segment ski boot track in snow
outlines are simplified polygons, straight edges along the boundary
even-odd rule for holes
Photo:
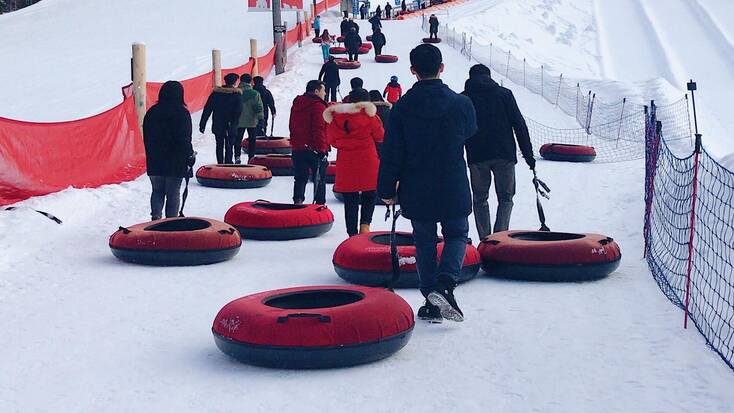
[[[395,328],[404,348],[386,359],[365,365],[322,370],[278,370],[239,363],[218,350],[228,335],[245,334],[246,326],[235,314],[222,318],[213,341],[212,319],[243,296],[299,287],[334,285],[351,288],[335,271],[335,252],[346,237],[344,209],[327,185],[327,205],[333,216],[333,229],[315,238],[278,241],[243,239],[238,255],[227,261],[199,267],[148,267],[118,261],[109,250],[110,234],[148,219],[150,184],[147,175],[94,187],[73,187],[16,202],[0,216],[0,412],[229,412],[331,411],[378,412],[648,412],[730,412],[734,403],[734,201],[734,175],[721,158],[734,151],[733,139],[727,128],[734,70],[734,5],[718,0],[642,0],[464,0],[430,10],[441,20],[442,81],[461,93],[470,67],[480,61],[492,69],[492,77],[512,92],[526,118],[536,156],[538,176],[553,190],[540,200],[548,225],[554,232],[608,234],[622,252],[618,268],[606,278],[585,282],[531,282],[489,277],[483,270],[454,291],[464,316],[452,311],[444,298],[433,300],[449,316],[464,322],[402,324],[406,318],[396,317],[385,330],[365,321],[358,327],[384,338]],[[0,45],[4,94],[0,98],[0,116],[38,120],[79,118],[119,103],[119,86],[129,82],[129,44],[139,40],[147,43],[149,80],[190,79],[210,70],[212,47],[221,47],[225,67],[246,67],[248,38],[260,39],[260,56],[271,43],[270,14],[240,13],[243,1],[158,0],[155,7],[142,0],[119,0],[105,7],[87,0],[43,0],[32,7],[0,16],[0,34],[5,39],[20,38],[21,52],[10,43]],[[424,37],[422,16],[382,22],[387,41],[384,53],[400,57],[398,63],[376,64],[373,52],[360,56],[361,69],[341,72],[341,95],[347,95],[351,76],[364,78],[365,88],[381,90],[396,75],[405,92],[413,86],[408,54]],[[191,178],[186,215],[222,221],[232,206],[258,200],[291,203],[294,178],[275,175],[266,187],[229,189],[202,186]],[[274,136],[288,136],[291,103],[318,74],[323,62],[320,46],[305,38],[302,46],[289,48],[285,74],[265,78],[275,99]],[[518,165],[511,230],[538,229],[538,200],[533,173],[521,161]],[[593,162],[555,162],[536,155],[546,142],[595,147]],[[319,314],[315,309],[277,321],[297,333],[304,325],[333,326],[345,320]],[[193,132],[198,167],[215,162],[214,135]],[[417,289],[397,288],[391,305],[415,312],[426,300]],[[695,97],[703,144],[696,153],[692,107],[684,86],[690,77],[699,82]],[[12,161],[4,158],[3,121],[0,117],[0,180],[14,179]],[[335,8],[322,13],[321,26],[338,34],[341,14]],[[386,207],[377,205],[371,230],[390,234],[392,221],[382,219]],[[398,267],[415,266],[415,255],[398,256]],[[410,220],[399,219],[395,230],[410,235]],[[77,21],[90,22],[70,30],[61,43],[61,29]],[[470,238],[477,247],[481,242],[470,216]],[[370,23],[356,19],[364,35]],[[225,15],[240,24],[221,24]],[[190,114],[197,126],[202,112]],[[135,7],[146,13],[137,21]],[[687,310],[689,329],[682,328]],[[491,190],[490,207],[498,201]]]

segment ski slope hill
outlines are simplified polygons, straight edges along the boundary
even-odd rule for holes
[[[238,257],[222,264],[192,268],[152,268],[124,264],[111,257],[106,238],[119,226],[147,220],[149,188],[148,177],[95,189],[71,189],[18,204],[51,212],[65,220],[60,226],[27,209],[0,214],[0,323],[0,412],[118,412],[139,411],[178,412],[278,411],[475,412],[497,411],[518,412],[621,411],[728,412],[734,403],[734,376],[694,330],[681,330],[682,314],[660,293],[641,258],[644,167],[641,163],[573,165],[538,161],[538,170],[554,192],[546,207],[550,228],[560,231],[597,232],[612,235],[622,246],[623,260],[619,270],[604,281],[580,284],[517,283],[481,277],[456,290],[467,317],[465,324],[417,325],[411,343],[393,357],[371,365],[327,371],[281,371],[249,367],[232,361],[217,350],[211,336],[211,323],[219,308],[234,298],[260,291],[291,286],[342,283],[331,266],[332,252],[345,237],[343,209],[330,194],[327,201],[337,217],[333,230],[321,238],[283,243],[245,241]],[[418,20],[385,23],[389,52],[401,56],[398,65],[379,65],[364,55],[362,70],[342,73],[344,85],[352,75],[363,77],[368,88],[382,89],[391,74],[397,74],[406,90],[413,82],[407,63],[409,50],[423,37]],[[192,182],[187,214],[221,219],[231,204],[256,199],[289,202],[292,179],[276,177],[268,187],[243,192],[203,188]],[[287,112],[293,99],[318,72],[321,61],[320,48],[311,44],[290,54],[287,73],[268,80],[277,102],[276,134],[287,134]],[[575,127],[575,121],[520,87],[511,86],[525,115],[555,127]],[[520,164],[513,228],[538,228],[529,170]],[[442,44],[446,68],[443,78],[454,90],[461,90],[471,62]],[[214,162],[212,135],[195,135],[200,164]],[[398,290],[415,309],[423,302],[418,291]],[[374,216],[373,229],[388,230],[379,207]],[[166,52],[172,55],[188,53],[185,42]],[[332,12],[324,24],[334,30],[339,20]],[[400,220],[400,229],[410,230],[409,222]],[[471,237],[478,241],[472,224]],[[464,6],[477,7],[478,0]]]

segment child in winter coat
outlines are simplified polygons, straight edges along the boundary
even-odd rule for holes
[[[369,93],[362,88],[350,92],[350,103],[332,105],[324,111],[324,119],[327,123],[326,133],[330,145],[337,148],[336,179],[333,191],[343,193],[347,234],[351,236],[369,232],[376,199],[376,189],[379,160],[376,145],[383,141],[384,131],[382,123],[377,115],[377,108],[369,100]],[[360,205],[361,203],[361,216],[358,221]]]
[[[402,97],[402,90],[401,86],[398,82],[398,76],[391,76],[390,80],[383,93],[383,97],[385,97],[389,103],[394,104]]]
[[[329,33],[328,29],[324,29],[323,33],[321,36],[322,42],[321,47],[324,63],[328,62],[330,55],[330,49],[334,43],[334,40]]]
[[[316,16],[312,24],[312,28],[314,29],[315,33],[315,37],[320,37],[321,23],[321,21],[320,16]]]

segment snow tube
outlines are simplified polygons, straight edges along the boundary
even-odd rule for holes
[[[347,54],[347,50],[346,47],[334,46],[332,47],[330,47],[329,52],[333,55],[343,54]]]
[[[530,231],[504,231],[489,236],[482,240],[479,249],[482,260],[482,267],[489,276],[522,280],[567,282],[588,281],[606,277],[618,267],[621,259],[620,247],[613,239],[604,235]]]
[[[109,245],[114,255],[121,260],[139,264],[161,266],[185,266],[209,264],[227,260],[235,256],[239,251],[241,244],[241,239],[239,233],[229,225],[219,221],[205,218],[181,217],[143,223],[128,227],[121,227],[109,238]]]
[[[290,154],[291,152],[290,139],[285,137],[267,136],[256,136],[256,154]]]
[[[264,292],[240,298],[229,303],[221,309],[214,320],[212,330],[216,345],[224,353],[243,363],[272,368],[307,369],[343,367],[373,362],[388,357],[403,348],[409,341],[415,324],[413,312],[409,304],[399,296],[385,289],[353,286],[314,286],[283,289]]]
[[[393,55],[378,55],[376,56],[375,57],[375,61],[379,63],[394,63],[398,61],[399,60],[397,56]]]
[[[346,69],[348,70],[353,69],[357,69],[361,67],[361,63],[358,61],[349,61],[345,59],[341,59],[343,60],[336,60],[337,66],[341,69]]]
[[[362,55],[363,54],[367,54],[371,51],[371,47],[369,47],[369,48],[364,45],[358,48],[358,54]]]
[[[314,37],[312,40],[313,43],[322,43],[323,41],[324,40],[320,37]]]
[[[261,240],[288,240],[317,237],[329,231],[333,225],[334,217],[331,211],[325,205],[307,204],[301,205],[274,203],[259,200],[254,202],[245,202],[234,205],[227,212],[225,216],[225,222],[235,227],[243,238]]]
[[[336,39],[337,42],[339,43],[343,43],[345,40],[345,36],[338,36]]]
[[[338,192],[337,192],[332,189],[332,191],[336,199],[341,202],[344,202],[344,198],[342,193]],[[376,200],[375,205],[382,206],[384,206],[385,205],[379,197]]]
[[[256,155],[250,162],[251,165],[258,165],[268,167],[271,171],[273,176],[293,176],[294,174],[293,163],[291,155],[281,154],[269,154],[267,155]]]
[[[384,231],[353,236],[342,242],[336,250],[333,257],[333,263],[335,270],[340,277],[350,283],[371,286],[384,286],[392,277],[392,268],[390,250],[390,232]],[[415,262],[415,248],[413,234],[406,232],[397,232],[398,253],[400,262],[400,278],[394,287],[401,288],[416,288],[420,284]],[[466,249],[466,253],[462,270],[459,276],[459,282],[465,282],[474,278],[479,271],[481,258],[477,249],[468,242]],[[443,249],[444,245],[442,241],[437,245],[439,257]]]
[[[371,43],[362,43],[361,48],[365,48],[369,50],[372,50],[373,46]]]
[[[272,173],[267,167],[255,165],[216,164],[201,166],[196,173],[196,180],[203,186],[219,188],[232,188],[236,189],[257,188],[265,186],[271,182],[272,178]]]
[[[596,156],[596,152],[594,148],[590,146],[562,144],[549,143],[542,145],[539,151],[541,156],[545,159],[553,161],[580,162],[592,162]]]
[[[441,39],[439,38],[424,38],[422,39],[423,43],[433,43],[431,44],[441,43]]]

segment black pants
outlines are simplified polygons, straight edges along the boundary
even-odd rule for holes
[[[316,153],[310,150],[297,150],[292,153],[292,157],[294,169],[294,182],[293,199],[294,203],[303,203],[305,200],[305,191],[310,175],[314,181],[316,188],[315,192],[314,203],[319,204],[325,204],[326,185],[325,178],[328,162],[325,156]],[[317,170],[320,178],[316,183]]]
[[[438,38],[437,33],[437,31],[430,31],[429,38]]]
[[[376,196],[376,191],[368,191],[364,192],[355,192],[343,193],[346,225],[346,229],[349,236],[357,235],[359,231],[358,218],[360,204],[361,206],[361,217],[359,217],[359,224],[371,224],[375,206]]]
[[[233,164],[233,153],[234,143],[236,142],[238,133],[237,133],[236,129],[220,134],[215,134],[216,146],[216,156],[218,164]]]
[[[374,48],[376,57],[377,55],[382,55],[382,50],[384,46],[379,46],[375,45]]]
[[[355,52],[349,51],[348,52],[348,60],[351,61],[358,61],[358,57],[359,55],[358,51],[353,51]]]
[[[316,38],[320,37],[320,29],[314,29],[315,31],[315,36]]]
[[[241,156],[241,148],[244,137],[245,131],[247,132],[248,138],[247,152],[249,160],[250,159],[255,156],[256,146],[256,138],[260,133],[259,128],[255,127],[251,128],[239,128],[238,131],[237,141],[235,144],[234,149],[235,157],[238,158]]]
[[[325,86],[326,90],[326,98],[329,99],[329,102],[337,102],[337,86],[335,85],[327,85]]]

